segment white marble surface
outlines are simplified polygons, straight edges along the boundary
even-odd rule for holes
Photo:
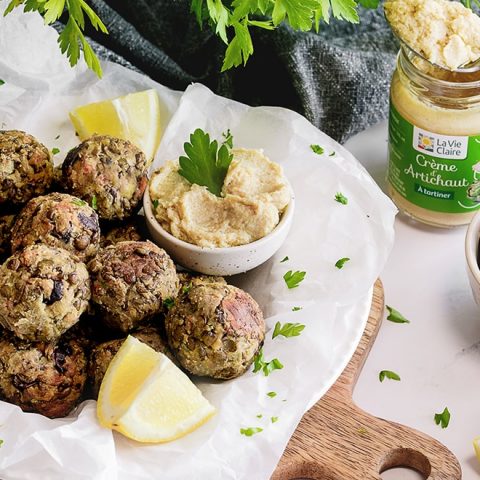
[[[475,457],[472,445],[473,438],[480,435],[480,308],[475,305],[467,280],[464,251],[465,227],[448,230],[427,227],[411,221],[399,213],[395,223],[396,235],[395,245],[381,278],[384,284],[386,303],[399,310],[410,320],[411,324],[396,324],[385,320],[363,370],[354,393],[354,401],[371,414],[416,428],[439,440],[454,452],[462,466],[464,480],[480,479],[480,466]],[[345,145],[360,161],[384,190],[387,165],[387,126],[384,122],[354,137]],[[451,413],[450,425],[443,430],[433,422],[434,413],[442,412],[447,405]],[[383,369],[396,371],[402,377],[400,382],[386,380],[381,384],[378,379],[378,372]],[[389,480],[418,478],[408,473],[394,474],[383,476]]]

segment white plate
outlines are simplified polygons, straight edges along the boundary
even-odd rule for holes
[[[252,108],[214,95],[202,85],[191,85],[182,96],[141,75],[113,64],[104,63],[104,78],[100,81],[80,67],[73,73],[59,61],[50,79],[45,71],[39,84],[32,81],[36,74],[11,64],[3,66],[0,58],[0,72],[5,72],[5,95],[0,97],[0,119],[6,128],[24,129],[36,136],[50,148],[60,148],[60,159],[77,141],[68,119],[68,111],[77,105],[148,88],[156,88],[163,104],[162,121],[167,127],[154,165],[181,154],[183,143],[194,128],[201,127],[218,137],[227,128],[231,128],[236,146],[263,148],[268,156],[282,164],[296,194],[296,212],[291,232],[281,250],[263,266],[235,279],[235,283],[250,292],[258,301],[265,312],[269,332],[277,322],[299,322],[307,325],[301,336],[288,339],[267,337],[264,349],[266,359],[279,358],[285,367],[267,377],[249,372],[238,379],[227,382],[200,382],[199,386],[219,411],[215,418],[189,436],[168,444],[150,446],[140,445],[99,427],[96,421],[93,401],[86,402],[69,418],[52,420],[33,414],[26,414],[10,404],[0,402],[0,436],[4,441],[1,448],[0,473],[3,480],[22,479],[156,479],[268,479],[303,413],[321,397],[337,378],[355,350],[368,316],[372,286],[383,266],[393,243],[393,221],[396,210],[353,156],[298,114],[284,109],[268,107]],[[297,288],[289,291],[281,277],[289,269],[307,271],[306,280]],[[265,430],[252,437],[241,436],[240,427],[260,426]],[[39,56],[55,49],[46,39],[37,39]],[[45,29],[32,18],[29,33],[41,37]],[[335,202],[334,195],[340,191],[349,198],[348,206]],[[310,144],[319,144],[326,150],[322,156],[312,153]],[[351,258],[340,271],[333,265],[341,257]],[[0,23],[0,46],[9,41],[2,33],[10,31]],[[17,43],[9,45],[20,59],[22,46]],[[265,394],[270,391],[278,392],[273,400]],[[292,312],[292,306],[303,306],[302,311]],[[274,425],[269,419],[273,416],[280,418]],[[279,263],[288,254],[289,262]]]

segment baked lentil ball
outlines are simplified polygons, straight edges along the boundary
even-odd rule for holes
[[[124,332],[130,331],[143,321],[161,311],[165,299],[175,297],[178,289],[178,280],[174,264],[165,251],[151,242],[124,241],[110,246],[100,250],[99,254],[89,264],[92,281],[92,299],[103,319],[108,326]]]
[[[100,344],[93,348],[90,354],[88,368],[88,376],[91,384],[93,397],[97,398],[102,380],[111,361],[126,339],[124,336],[123,338],[107,341]],[[171,359],[174,360],[173,356],[170,351],[166,342],[161,336],[158,330],[151,326],[146,326],[138,329],[130,334],[135,337],[155,350],[166,355]]]
[[[18,339],[11,335],[5,335],[0,340],[0,395],[8,401],[17,405],[25,412],[36,412],[51,418],[64,417],[76,406],[83,392],[87,377],[87,358],[80,344],[73,340],[65,342],[61,341],[56,344],[46,342],[28,343]]]
[[[147,236],[145,228],[145,221],[144,217],[140,215],[136,215],[122,224],[111,227],[101,238],[101,247],[105,247],[124,241],[141,241],[146,240]]]
[[[22,131],[14,130],[0,130],[0,204],[7,202],[15,204],[23,204],[35,196],[44,194],[49,188],[53,178],[53,164],[49,150],[32,136]]]
[[[80,316],[87,308],[90,297],[90,280],[86,265],[65,250],[40,244],[27,247],[11,256],[0,268],[0,324],[21,339],[33,341],[54,341],[77,322]]]
[[[89,138],[68,153],[62,166],[65,189],[70,193],[81,198],[91,205],[95,205],[100,218],[108,220],[122,220],[131,216],[139,209],[142,196],[147,185],[147,161],[145,155],[134,145],[129,141],[105,135],[101,136],[96,135]]]
[[[255,355],[259,350],[265,337],[265,325],[262,311],[253,298],[246,292],[236,287],[222,283],[213,283],[194,284],[179,296],[165,318],[165,328],[170,347],[181,366],[191,374],[219,379],[231,379],[243,374],[251,364]]]
[[[11,251],[11,234],[16,215],[12,214],[1,214],[0,217],[0,260],[10,255]]]
[[[52,193],[31,199],[17,217],[12,233],[11,243],[13,252],[33,244],[41,243],[55,247],[62,248],[77,256],[81,261],[86,261],[95,256],[99,248],[100,240],[100,229],[98,215],[85,201],[71,195],[60,193]]]

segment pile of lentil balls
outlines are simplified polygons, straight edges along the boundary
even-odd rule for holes
[[[0,131],[0,399],[16,404],[26,412],[36,412],[52,418],[67,416],[81,400],[97,397],[101,382],[111,360],[129,333],[167,356],[188,373],[218,379],[231,379],[245,373],[263,343],[266,325],[260,307],[249,294],[227,283],[223,278],[177,272],[175,265],[166,252],[148,240],[142,215],[138,214],[143,194],[148,184],[148,162],[143,153],[128,141],[104,135],[93,136],[71,150],[60,167],[55,168],[49,150],[31,135],[18,130]]]

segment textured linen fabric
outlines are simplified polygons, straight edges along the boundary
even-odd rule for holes
[[[285,24],[273,31],[251,28],[255,52],[246,65],[220,74],[225,46],[206,24],[201,30],[190,10],[190,0],[91,0],[91,4],[107,26],[110,35],[100,34],[91,28],[87,32],[96,42],[94,47],[100,56],[138,70],[170,88],[183,90],[192,82],[201,82],[219,94],[252,105],[275,105],[290,108],[302,114],[323,131],[340,142],[385,118],[388,111],[389,86],[398,47],[383,17],[383,11],[360,10],[361,22],[357,25],[334,21],[329,25],[322,24],[320,34],[312,32],[295,32]]]

